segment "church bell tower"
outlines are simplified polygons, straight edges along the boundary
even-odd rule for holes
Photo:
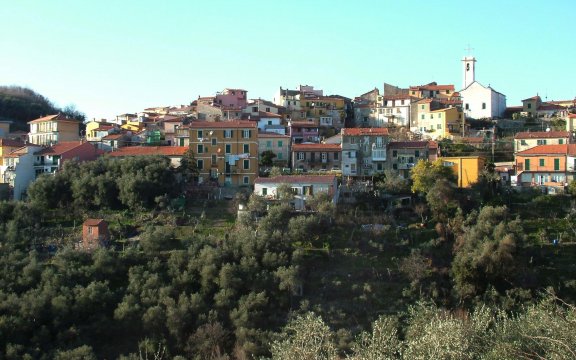
[[[463,85],[462,89],[466,88],[475,81],[475,64],[476,60],[475,58],[470,56],[467,56],[462,59],[463,69]]]

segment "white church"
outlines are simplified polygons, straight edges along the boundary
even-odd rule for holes
[[[506,95],[494,90],[490,86],[486,87],[475,80],[475,68],[476,58],[467,56],[462,59],[463,69],[463,88],[460,92],[463,106],[463,111],[466,118],[479,119],[488,119],[501,118],[504,114],[506,107]]]

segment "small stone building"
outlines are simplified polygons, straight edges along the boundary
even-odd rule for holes
[[[110,239],[110,235],[108,229],[108,225],[106,221],[102,219],[88,219],[83,223],[82,244],[82,248],[88,250],[93,250],[99,247],[106,246]]]

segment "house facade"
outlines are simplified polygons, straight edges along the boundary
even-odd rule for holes
[[[574,180],[574,175],[576,171],[576,144],[562,144],[558,145],[541,145],[515,153],[515,159],[517,186],[526,187],[538,187],[545,188],[551,193],[562,192],[564,188],[570,181]]]
[[[221,185],[228,186],[252,186],[258,174],[258,160],[259,156],[257,123],[249,121],[203,122],[199,120],[189,124],[189,131],[190,145],[194,151],[197,160],[199,172],[199,182],[214,181]]]
[[[27,145],[3,156],[4,165],[0,166],[0,170],[1,182],[8,183],[11,193],[11,197],[16,200],[21,200],[25,197],[26,191],[29,185],[36,177],[34,169],[34,165],[35,157],[34,153],[41,150],[41,146],[35,145]]]
[[[541,131],[537,132],[520,132],[515,135],[514,140],[514,151],[519,152],[541,145],[558,145],[567,144],[572,142],[572,133],[568,131]]]
[[[261,156],[264,151],[270,151],[277,156],[272,160],[276,166],[284,166],[289,163],[290,157],[290,137],[286,135],[281,135],[277,133],[273,132],[258,132],[258,146],[259,156]]]
[[[297,175],[293,176],[283,176],[264,178],[256,178],[254,185],[254,193],[269,200],[278,199],[277,189],[283,184],[288,184],[292,189],[294,194],[294,198],[291,202],[292,206],[297,210],[306,210],[306,202],[309,197],[319,193],[328,193],[331,197],[334,204],[338,202],[338,185],[337,178],[332,175],[317,175],[313,176],[305,175]]]
[[[291,152],[291,158],[292,168],[296,170],[298,169],[303,171],[338,170],[341,168],[341,147],[336,144],[293,144]]]
[[[410,127],[411,112],[412,104],[416,99],[409,95],[404,95],[395,95],[379,96],[376,104],[375,113],[376,126],[390,126],[390,125]]]
[[[341,162],[342,175],[347,176],[371,176],[375,174],[383,172],[386,168],[387,154],[387,146],[389,142],[389,133],[387,128],[344,128],[341,132],[342,139],[341,144],[342,153]]]
[[[89,142],[81,141],[69,141],[67,142],[62,142],[43,149],[35,153],[34,166],[34,171],[37,176],[46,173],[54,173],[61,168],[64,162],[69,160],[82,161],[90,161],[95,159],[103,153]]]
[[[320,139],[319,134],[319,128],[317,119],[310,119],[303,121],[289,121],[287,129],[288,129],[288,134],[291,138],[291,144],[312,143],[318,143]]]
[[[58,114],[44,117],[28,122],[30,130],[28,137],[30,143],[40,145],[50,145],[65,141],[75,141],[80,139],[79,132],[80,122],[72,119],[68,119],[65,115]]]
[[[462,157],[441,157],[444,166],[450,167],[453,171],[457,178],[457,186],[460,188],[468,188],[478,182],[481,172],[485,168],[486,162],[486,158],[482,156],[466,156]]]
[[[404,141],[402,142],[390,142],[388,146],[388,169],[392,170],[396,172],[405,179],[410,178],[410,171],[419,160],[426,160],[432,162],[436,160],[438,156],[438,146],[436,142],[432,141]]]
[[[3,156],[8,154],[15,150],[20,148],[24,146],[25,145],[23,142],[9,139],[4,139],[0,138],[0,166],[4,165],[3,164]]]
[[[450,108],[445,108],[436,110],[432,110],[428,112],[420,112],[419,129],[424,138],[435,140],[439,139],[450,138],[455,135],[461,135],[463,126],[464,126],[462,113],[458,108],[452,107]]]

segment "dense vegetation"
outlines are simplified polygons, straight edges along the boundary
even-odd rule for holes
[[[30,89],[17,86],[0,86],[0,120],[8,120],[13,121],[13,130],[19,130],[28,131],[27,122],[47,115],[56,114],[60,112],[80,121],[85,120],[85,115],[76,109],[74,105],[69,105],[63,108],[58,107],[45,97],[37,93]]]
[[[426,359],[435,358],[458,359],[573,358],[576,345],[575,327],[576,273],[573,259],[576,254],[576,220],[571,197],[508,192],[488,168],[473,190],[456,190],[453,177],[437,164],[418,163],[410,183],[390,173],[376,181],[375,191],[355,191],[358,203],[335,207],[323,193],[309,200],[313,213],[294,213],[288,205],[293,195],[289,187],[280,187],[278,200],[269,206],[257,195],[238,197],[248,208],[235,219],[235,202],[188,198],[185,207],[177,206],[179,194],[186,192],[196,172],[193,153],[189,152],[180,168],[171,168],[167,159],[158,157],[118,160],[105,158],[85,164],[68,163],[58,174],[39,178],[29,189],[28,202],[1,202],[0,207],[0,353],[1,359],[136,358],[242,359],[266,357],[277,359]],[[113,236],[111,247],[89,252],[79,250],[80,223],[89,216],[107,219]],[[394,194],[404,194],[411,189],[416,193],[411,207],[393,205]],[[554,238],[561,240],[557,247],[550,243]],[[354,191],[354,184],[342,184]]]

